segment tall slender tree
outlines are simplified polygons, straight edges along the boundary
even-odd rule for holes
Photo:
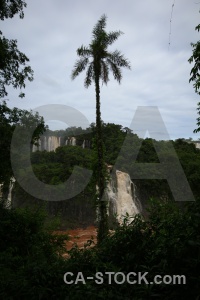
[[[97,237],[100,244],[108,232],[107,209],[107,203],[103,197],[106,186],[106,168],[104,158],[102,131],[101,113],[100,108],[100,81],[107,85],[109,78],[109,70],[111,70],[115,79],[120,83],[122,78],[121,66],[130,69],[130,64],[126,58],[117,50],[113,52],[108,52],[108,47],[115,42],[122,33],[121,31],[114,31],[107,33],[105,30],[107,17],[103,14],[94,27],[92,33],[92,40],[88,47],[82,46],[77,49],[77,54],[80,58],[76,62],[72,74],[72,79],[74,79],[83,71],[87,68],[84,84],[87,89],[94,81],[96,96],[96,139],[97,161],[97,170],[95,170],[97,175],[98,193],[97,201],[99,213],[98,235]]]

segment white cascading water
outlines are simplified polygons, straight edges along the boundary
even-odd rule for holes
[[[109,207],[111,204],[113,216],[114,215],[116,215],[116,218],[119,223],[122,224],[124,219],[125,218],[127,214],[131,217],[132,217],[141,212],[141,205],[135,194],[135,187],[128,173],[122,172],[117,170],[116,173],[116,184],[112,177],[108,184],[107,188],[107,192],[109,203]],[[133,220],[131,219],[128,221],[130,222]]]
[[[6,204],[6,208],[11,208],[12,206],[12,192],[14,185],[15,181],[16,181],[14,177],[11,177],[9,187],[9,191]]]
[[[39,146],[33,145],[32,151],[34,152],[38,150],[41,151],[45,150],[49,152],[50,151],[55,151],[60,145],[61,147],[61,138],[56,136],[43,136],[38,140]]]
[[[7,198],[4,204],[5,208],[10,209],[12,206],[12,192],[14,185],[15,181],[16,181],[14,177],[11,177],[9,185],[9,189],[8,193]],[[0,198],[2,198],[3,194],[2,192],[3,184],[0,184]]]
[[[71,137],[71,144],[72,146],[76,146],[76,138],[75,137]]]
[[[49,136],[48,139],[48,145],[47,149],[44,150],[51,151],[56,151],[54,150],[60,146],[60,137],[54,136]]]
[[[38,141],[39,146],[33,145],[32,150],[34,152],[38,150],[41,151],[45,150],[49,152],[51,151],[55,151],[56,149],[57,148],[61,146],[61,137],[53,136],[42,136]],[[70,137],[66,140],[65,145],[77,146],[76,145],[76,138],[74,137]],[[85,148],[85,139],[82,146],[82,148]]]
[[[65,145],[77,146],[76,145],[76,138],[74,137],[68,137],[68,138],[65,143]]]

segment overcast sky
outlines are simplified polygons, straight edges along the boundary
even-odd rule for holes
[[[129,127],[138,106],[157,106],[160,112],[171,139],[191,137],[196,140],[200,137],[200,134],[193,134],[196,124],[197,113],[196,108],[200,98],[194,93],[193,84],[189,82],[191,66],[187,61],[192,53],[191,41],[195,43],[199,40],[199,34],[194,29],[200,22],[199,14],[200,4],[199,0],[126,0],[122,1],[104,0],[99,1],[83,0],[70,1],[62,0],[28,0],[24,18],[20,20],[18,16],[1,22],[1,29],[6,38],[18,39],[18,48],[29,57],[31,66],[34,71],[34,79],[32,83],[27,82],[25,93],[26,97],[21,100],[18,96],[19,92],[9,88],[8,104],[11,108],[15,106],[24,109],[34,109],[40,105],[51,104],[64,104],[79,110],[87,118],[90,123],[95,121],[95,90],[93,85],[86,90],[84,86],[85,72],[73,81],[71,79],[71,72],[77,58],[76,51],[82,44],[86,46],[90,43],[92,28],[103,14],[107,14],[107,31],[120,30],[124,33],[113,45],[110,50],[119,49],[131,63],[132,71],[123,69],[123,78],[120,86],[110,74],[110,80],[107,86],[103,85],[101,89],[101,108],[103,121],[118,124]],[[55,129],[66,128],[65,123],[49,122],[50,128]]]

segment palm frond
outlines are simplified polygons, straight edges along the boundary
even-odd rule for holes
[[[90,64],[88,68],[86,73],[86,77],[84,82],[84,86],[87,88],[91,85],[92,81],[94,78],[94,72],[93,63],[90,63]]]
[[[112,31],[107,33],[105,30],[107,17],[104,13],[101,17],[97,23],[94,27],[92,32],[93,38],[91,42],[88,47],[82,46],[77,49],[77,54],[81,58],[75,64],[71,77],[73,79],[79,75],[85,69],[88,64],[89,66],[86,73],[86,77],[84,81],[84,85],[86,88],[90,86],[93,80],[95,80],[95,76],[102,80],[103,83],[107,84],[109,80],[109,69],[111,69],[113,73],[114,78],[120,83],[122,78],[121,67],[131,68],[129,61],[117,50],[111,53],[107,52],[108,46],[118,39],[118,37],[124,32],[118,31]],[[93,64],[95,60],[95,65]]]
[[[94,27],[92,33],[95,40],[99,35],[99,34],[103,32],[106,26],[106,24],[107,16],[104,14],[103,14],[97,23]]]
[[[102,82],[106,84],[106,86],[109,80],[109,68],[105,61],[102,60],[101,63],[101,72],[100,77],[102,80]]]
[[[90,60],[86,57],[82,58],[76,61],[76,62],[74,66],[74,70],[73,68],[71,76],[72,80],[76,78],[82,71],[84,71],[89,61]]]
[[[120,35],[124,33],[120,31],[113,31],[115,32],[110,32],[107,34],[106,41],[107,45],[110,45],[117,40]]]
[[[125,67],[129,69],[131,69],[131,67],[129,61],[126,59],[124,57],[120,52],[121,51],[115,50],[114,52],[110,53],[107,54],[107,57],[115,64],[120,67]]]
[[[81,47],[77,49],[77,55],[79,56],[88,57],[92,55],[91,49],[86,47],[82,45]]]
[[[122,77],[122,73],[120,67],[111,60],[109,59],[107,59],[107,63],[109,64],[113,74],[115,80],[116,79],[120,84]]]

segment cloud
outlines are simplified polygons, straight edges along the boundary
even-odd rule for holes
[[[118,49],[131,61],[132,70],[123,70],[123,79],[121,85],[116,84],[111,74],[108,86],[101,87],[101,101],[102,117],[104,121],[129,126],[138,106],[152,105],[158,106],[171,138],[188,137],[199,138],[192,133],[196,125],[196,105],[199,100],[189,81],[191,66],[187,61],[193,52],[190,43],[199,40],[199,34],[193,29],[199,24],[199,6],[191,1],[184,0],[175,2],[171,23],[171,35],[170,31],[170,21],[172,9],[172,2],[156,0],[140,1],[125,0],[121,2],[115,0],[96,2],[90,0],[71,2],[62,0],[58,1],[49,0],[35,1],[27,0],[27,9],[25,9],[25,18],[22,20],[17,17],[1,22],[1,29],[6,37],[17,39],[20,50],[30,58],[30,62],[35,74],[35,81],[27,84],[25,101],[18,99],[18,92],[9,87],[9,105],[27,109],[32,109],[42,104],[62,104],[69,105],[81,111],[91,123],[95,121],[95,90],[93,84],[89,89],[85,89],[83,83],[85,74],[81,74],[74,82],[70,79],[71,71],[77,58],[76,49],[83,44],[87,46],[91,40],[93,27],[104,12],[107,16],[107,31],[120,30],[125,32],[110,49]]]

